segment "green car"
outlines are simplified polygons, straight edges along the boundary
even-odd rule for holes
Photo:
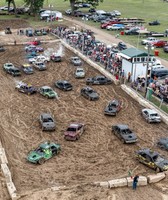
[[[51,158],[55,155],[56,155],[60,152],[61,148],[60,145],[52,142],[51,143],[47,141],[43,143],[42,143],[34,150],[29,152],[28,157],[27,155],[27,160],[32,163],[38,164],[42,164],[47,160]]]
[[[42,86],[44,87],[41,87],[39,91],[41,95],[42,95],[48,98],[57,98],[58,100],[58,95],[51,87],[47,86]]]

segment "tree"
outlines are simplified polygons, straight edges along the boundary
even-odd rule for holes
[[[76,9],[75,4],[84,3],[88,3],[92,5],[94,7],[98,6],[99,4],[99,2],[103,2],[103,0],[69,0],[70,1],[70,4],[72,12],[73,13],[75,9]],[[68,0],[64,0],[64,1],[68,1]]]
[[[9,12],[11,3],[12,4],[13,4],[14,11],[15,15],[17,14],[16,11],[16,5],[14,0],[6,0],[6,1],[8,4],[8,14]]]
[[[34,16],[41,10],[39,9],[43,7],[44,0],[24,0],[27,5],[30,6],[30,13],[29,11],[30,15],[32,13]]]

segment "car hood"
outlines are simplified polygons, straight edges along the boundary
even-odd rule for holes
[[[56,93],[54,92],[47,92],[46,94],[50,96],[56,96]]]
[[[158,163],[156,163],[156,165],[164,170],[168,170],[168,160],[163,160],[162,162]]]
[[[98,96],[98,94],[94,92],[95,93],[90,93],[89,96],[93,98],[97,98]]]
[[[124,135],[123,136],[124,139],[127,140],[133,140],[137,139],[137,137],[133,132],[132,134]]]
[[[37,161],[41,158],[43,157],[43,153],[40,154],[35,151],[31,151],[28,155],[28,160],[31,161]]]
[[[55,127],[55,123],[53,122],[46,122],[42,124],[44,125],[42,126],[47,127]]]
[[[75,136],[76,134],[76,132],[74,131],[67,131],[63,134],[66,136]]]

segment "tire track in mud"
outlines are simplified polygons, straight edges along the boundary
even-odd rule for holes
[[[166,131],[166,125],[161,124],[157,126],[153,134],[152,125],[148,127],[139,114],[142,107],[121,90],[119,86],[112,85],[100,86],[92,86],[100,95],[100,99],[95,102],[91,102],[80,95],[80,90],[85,84],[85,79],[74,79],[74,73],[75,67],[70,64],[69,59],[73,54],[65,48],[65,55],[62,62],[58,63],[51,62],[47,64],[47,70],[43,72],[35,71],[31,76],[23,75],[15,79],[9,75],[7,75],[2,71],[0,72],[3,80],[0,84],[0,90],[3,95],[0,99],[1,103],[0,108],[1,112],[0,115],[2,123],[1,132],[0,136],[6,149],[12,171],[14,174],[14,180],[19,191],[32,190],[35,188],[43,188],[50,184],[50,180],[57,182],[73,184],[81,182],[91,182],[99,180],[106,180],[116,175],[127,173],[128,169],[134,169],[137,165],[134,156],[134,152],[139,147],[135,145],[128,146],[121,143],[111,132],[111,128],[112,124],[121,123],[126,123],[136,131],[140,140],[140,144],[144,144],[148,141],[152,141],[151,136],[157,138],[157,132],[160,133]],[[61,144],[62,150],[60,154],[41,166],[32,165],[26,161],[27,154],[30,150],[35,148],[38,144],[45,140],[50,140],[55,141]],[[46,99],[39,94],[28,96],[17,91],[13,88],[16,80],[20,80],[38,87],[45,85],[51,86],[59,94],[59,100],[50,99]],[[77,121],[86,123],[86,130],[78,142],[69,142],[64,140],[63,134],[69,124]],[[49,112],[53,114],[56,120],[56,131],[50,133],[42,132],[39,122],[39,116],[41,112]],[[112,117],[104,116],[104,109],[106,105],[113,97],[120,99],[123,103],[123,107],[116,117]],[[5,53],[11,55],[10,61],[14,63],[22,63],[24,55],[23,48],[15,47],[15,54],[12,52],[13,46]],[[59,90],[54,86],[54,82],[60,79],[69,80],[74,87],[73,91],[65,92]],[[99,72],[84,63],[83,66],[87,74],[87,78],[100,74]],[[148,172],[145,167],[141,166],[139,171],[143,171]],[[4,64],[6,60],[2,58],[0,64]],[[55,44],[51,42],[50,47]],[[49,47],[45,43],[44,47]]]

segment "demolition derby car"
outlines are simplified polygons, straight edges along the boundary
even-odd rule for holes
[[[86,84],[89,85],[100,85],[111,84],[112,82],[112,80],[104,76],[95,76],[97,77],[87,78],[86,80]]]
[[[151,150],[152,149],[145,148],[147,149],[141,149],[137,151],[136,152],[136,157],[139,161],[140,162],[155,170],[157,172],[164,171],[168,170],[168,159],[166,159],[160,155],[160,154],[156,152]]]
[[[117,100],[118,99],[114,99],[110,101],[106,107],[104,111],[104,113],[105,115],[116,116],[117,114],[121,109],[121,101]]]
[[[17,84],[15,88],[20,92],[22,93],[29,94],[27,95],[33,94],[37,92],[37,88],[33,87],[31,84],[27,84],[22,82],[21,82],[17,83]]]
[[[84,124],[80,123],[71,123],[67,129],[64,134],[64,138],[67,140],[73,141],[78,140],[83,133],[84,131]]]
[[[69,81],[64,80],[60,80],[56,82],[55,81],[55,86],[60,89],[64,91],[69,91],[73,89],[73,85],[72,87],[71,83],[67,82]]]
[[[46,97],[49,98],[57,98],[58,100],[58,95],[51,87],[47,86],[42,86],[44,87],[41,87],[39,91],[41,95]]]
[[[98,100],[99,99],[99,95],[98,94],[95,90],[90,87],[85,87],[81,89],[81,95],[90,100],[91,101]]]
[[[157,146],[161,148],[161,149],[168,150],[168,138],[160,138],[158,142],[157,141]]]
[[[40,116],[40,119],[39,119],[41,127],[42,127],[42,131],[54,131],[56,126],[55,124],[55,120],[54,119],[51,115],[51,114],[46,113],[42,113]]]
[[[115,135],[121,140],[123,144],[128,143],[133,143],[137,142],[137,137],[135,133],[134,134],[127,125],[123,124],[116,124],[118,125],[113,125],[112,127],[112,131],[114,134]]]
[[[42,143],[34,150],[30,151],[27,157],[27,160],[32,163],[38,164],[42,164],[47,160],[53,157],[53,156],[58,154],[59,153],[61,149],[60,145],[53,142],[51,142],[45,141],[47,142]]]

